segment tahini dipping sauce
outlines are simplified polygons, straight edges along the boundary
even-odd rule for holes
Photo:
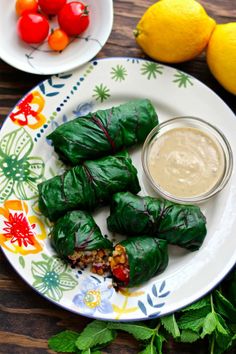
[[[174,128],[164,133],[152,142],[152,146],[150,146],[150,154],[147,162],[150,175],[156,183],[165,191],[177,197],[190,197],[199,196],[211,190],[221,178],[224,172],[225,166],[224,155],[220,144],[212,137],[206,133],[196,128],[188,127],[183,127],[179,128]]]

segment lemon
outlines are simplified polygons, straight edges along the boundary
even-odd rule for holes
[[[217,25],[210,39],[207,50],[207,62],[210,69],[212,73],[225,89],[236,95],[236,22],[232,22],[232,23]]]
[[[136,41],[147,55],[156,60],[171,63],[176,63],[189,60],[197,56],[203,51],[207,44],[215,25],[215,21],[209,17],[202,6],[196,0],[162,0],[149,7],[142,17],[138,24],[134,33],[136,37]]]

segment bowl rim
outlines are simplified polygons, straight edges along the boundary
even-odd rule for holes
[[[112,31],[113,27],[114,15],[114,9],[113,0],[103,0],[104,2],[106,1],[106,7],[107,11],[105,31],[104,32],[103,38],[95,48],[89,53],[84,56],[84,60],[80,61],[80,58],[70,63],[62,64],[54,67],[54,66],[43,68],[36,69],[34,66],[29,65],[25,65],[15,57],[11,55],[0,45],[0,59],[6,63],[14,68],[27,73],[38,75],[54,75],[69,72],[74,70],[85,65],[89,62],[95,58],[102,49],[108,40]],[[35,49],[33,48],[38,46],[37,45],[33,45],[29,44],[29,48]]]
[[[234,162],[233,161],[233,154],[232,149],[228,140],[223,132],[219,128],[208,122],[202,118],[197,117],[189,115],[184,116],[179,116],[168,119],[159,124],[152,129],[147,136],[144,142],[142,150],[141,157],[142,165],[145,176],[152,188],[162,197],[168,200],[181,204],[202,203],[206,201],[214,196],[218,193],[225,187],[229,180],[231,176],[233,169]],[[206,192],[202,194],[194,196],[188,197],[180,197],[168,192],[155,182],[150,173],[148,168],[147,157],[147,150],[152,139],[164,128],[170,126],[174,123],[178,123],[178,122],[183,124],[183,127],[186,127],[186,123],[194,122],[196,126],[195,128],[203,131],[202,126],[209,129],[216,134],[214,135],[207,131],[207,134],[211,137],[212,135],[219,145],[223,153],[225,162],[225,166],[223,174],[216,184],[212,188]],[[224,148],[218,138],[221,139],[225,146]],[[171,130],[176,128],[170,128]]]

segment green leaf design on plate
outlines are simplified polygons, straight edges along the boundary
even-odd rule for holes
[[[73,289],[77,286],[78,282],[73,276],[69,274],[67,266],[63,261],[56,257],[46,259],[45,261],[33,261],[31,267],[31,271],[33,276],[35,280],[32,286],[41,293],[45,295],[55,301],[60,301],[65,291],[69,291]],[[45,259],[45,256],[42,257]]]
[[[42,180],[44,173],[44,168],[45,166],[43,160],[39,157],[35,157],[29,156],[33,148],[33,141],[30,135],[24,128],[20,128],[5,135],[0,142],[0,202],[2,202],[10,197],[14,193],[18,199],[28,200],[36,197],[38,193],[37,184]]]
[[[156,79],[158,74],[163,74],[163,66],[157,63],[151,62],[144,62],[141,67],[141,73],[142,75],[146,75],[148,80],[153,79],[151,78]]]
[[[118,66],[112,67],[111,73],[111,77],[113,80],[121,82],[121,81],[125,80],[126,76],[127,76],[127,72],[126,68],[122,65],[118,65],[120,64],[116,65]]]
[[[102,84],[98,85],[96,85],[93,91],[94,91],[93,98],[94,96],[96,100],[101,102],[101,103],[110,97],[110,93],[109,93],[110,91],[108,87]]]
[[[177,69],[177,73],[173,76],[177,78],[173,80],[174,83],[178,83],[177,84],[179,88],[183,87],[185,88],[189,85],[193,86],[193,82],[190,80],[190,76],[178,70]]]
[[[23,256],[19,256],[19,262],[22,268],[25,268],[25,260]]]

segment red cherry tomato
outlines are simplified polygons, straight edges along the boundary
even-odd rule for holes
[[[128,284],[129,278],[129,276],[127,270],[126,270],[121,266],[116,266],[112,271],[114,276],[121,281]]]
[[[38,3],[41,9],[45,14],[52,15],[56,15],[60,10],[66,3],[67,0],[38,0]]]
[[[48,34],[49,30],[49,24],[46,18],[42,15],[41,14],[25,13],[19,19],[17,23],[17,27],[18,33],[20,37],[24,42],[31,43],[39,43],[45,40]]]
[[[89,13],[86,6],[83,3],[74,1],[63,6],[63,7],[58,14],[58,21],[60,26],[67,34],[72,36],[81,34],[81,33],[85,31],[89,24]]]

